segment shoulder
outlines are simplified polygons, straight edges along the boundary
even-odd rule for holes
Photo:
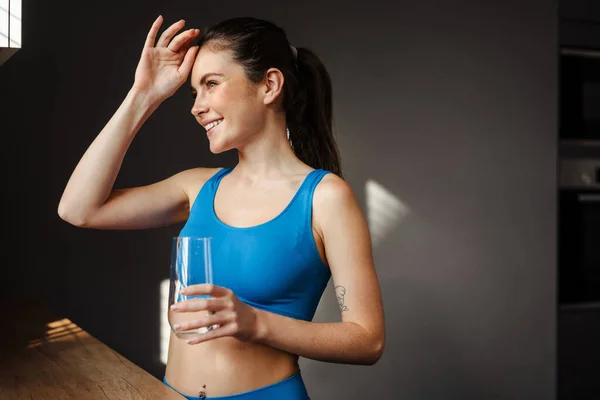
[[[315,189],[314,198],[313,202],[326,207],[337,206],[341,205],[346,202],[355,198],[354,191],[348,182],[333,173],[329,173],[324,176]]]
[[[179,187],[187,194],[190,199],[195,197],[206,182],[213,176],[224,168],[209,168],[199,167],[181,171],[173,176]]]
[[[197,181],[198,179],[206,181],[219,171],[224,169],[220,167],[216,168],[211,168],[200,167],[184,170],[176,174],[177,179],[182,182]]]
[[[333,173],[329,173],[323,177],[320,183],[316,186],[313,199],[313,212],[315,227],[321,233],[326,230],[326,227],[340,218],[345,218],[362,213],[357,200],[354,190],[348,182]]]

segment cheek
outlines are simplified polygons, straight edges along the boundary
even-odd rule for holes
[[[256,98],[247,95],[238,91],[231,91],[229,92],[224,92],[218,97],[219,109],[225,114],[224,117],[233,118],[236,123],[240,123],[248,126],[248,124],[254,125],[256,118],[260,119],[261,113],[261,108],[259,103],[258,105]]]
[[[239,108],[244,104],[243,100],[238,93],[233,90],[223,88],[223,90],[220,90],[213,93],[210,98],[210,107],[216,112],[222,116],[226,118],[230,118],[235,116],[238,112]]]

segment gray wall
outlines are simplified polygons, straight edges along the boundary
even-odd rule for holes
[[[330,71],[334,83],[335,119],[347,177],[368,216],[384,215],[384,228],[373,250],[384,296],[388,343],[383,359],[373,367],[330,364],[301,359],[303,374],[312,398],[447,399],[553,399],[555,395],[557,55],[557,5],[555,1],[508,1],[450,2],[430,0],[421,2],[365,3],[353,7],[347,2],[304,1],[293,6],[286,2],[97,2],[24,2],[23,49],[0,69],[0,108],[4,145],[3,228],[8,233],[3,296],[41,295],[82,327],[159,378],[165,370],[159,359],[159,281],[168,278],[169,240],[181,226],[130,232],[81,230],[63,223],[56,214],[59,197],[76,162],[121,102],[131,84],[147,28],[160,12],[169,23],[184,17],[195,28],[234,15],[251,15],[273,19],[285,28],[295,46],[309,46],[319,54]],[[193,166],[233,165],[236,155],[211,156],[203,132],[188,113],[193,100],[182,89],[153,115],[133,143],[117,181],[118,187],[146,184]],[[316,321],[340,320],[331,285],[319,306]],[[391,205],[377,203],[365,190],[369,180],[384,188],[392,199]],[[406,212],[394,221],[394,204]]]

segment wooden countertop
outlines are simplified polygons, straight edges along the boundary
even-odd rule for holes
[[[75,399],[113,399],[117,400],[132,399],[155,399],[180,400],[184,398],[166,386],[152,375],[131,362],[92,336],[65,317],[54,313],[39,302],[21,300],[2,303],[2,322],[0,330],[0,400]]]

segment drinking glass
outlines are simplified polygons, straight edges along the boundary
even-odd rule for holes
[[[171,311],[170,306],[177,302],[198,298],[210,298],[210,295],[181,295],[181,289],[193,285],[205,283],[213,283],[211,251],[211,238],[205,237],[179,236],[172,239],[172,246],[170,270],[170,280],[168,304],[168,320],[172,331],[178,338],[187,338],[192,335],[205,333],[218,327],[218,325],[185,330],[175,331],[173,325],[198,319],[204,315],[208,315],[210,311],[183,312]]]

